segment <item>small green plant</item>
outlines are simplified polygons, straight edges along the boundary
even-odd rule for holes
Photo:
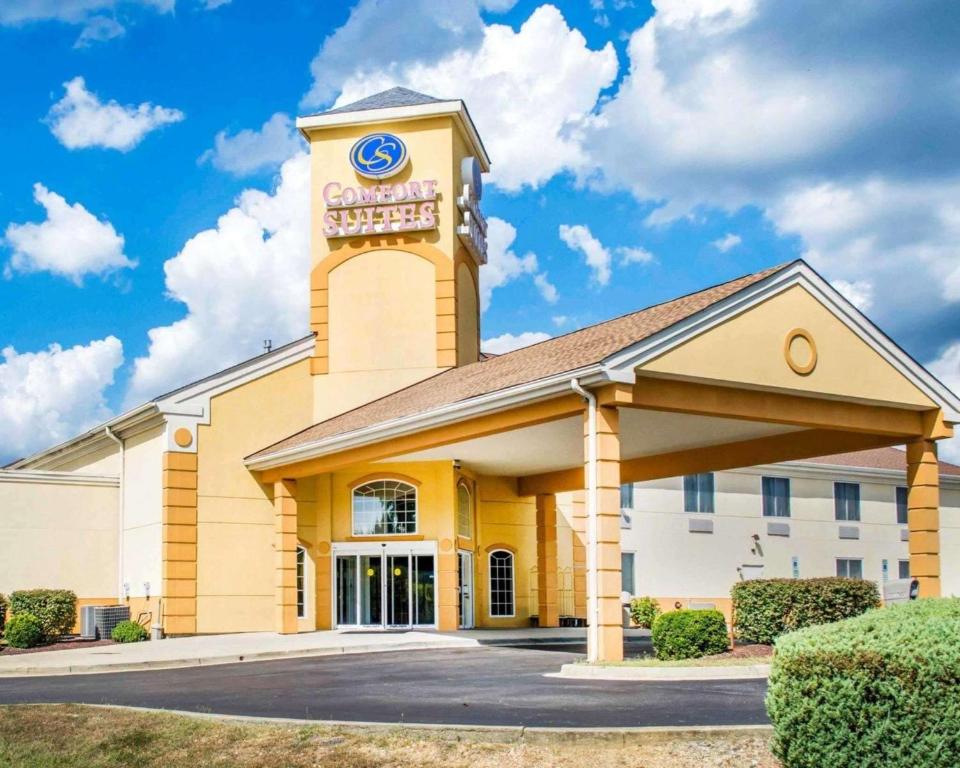
[[[45,639],[42,624],[37,617],[29,613],[16,613],[5,625],[5,639],[10,647],[21,648],[31,648],[42,644]]]
[[[16,591],[10,594],[10,614],[15,615],[22,613],[30,613],[41,622],[44,636],[51,639],[70,633],[75,625],[77,616],[77,595],[68,590],[37,589]]]
[[[9,604],[6,596],[0,593],[0,636],[4,632],[5,621]]]
[[[725,652],[730,649],[725,618],[719,610],[678,610],[663,614],[654,621],[652,629],[652,639],[656,657],[663,660],[672,660],[696,658]]]
[[[661,610],[658,601],[651,597],[645,597],[634,598],[630,604],[630,613],[633,623],[641,628],[650,629],[657,618],[661,613]]]
[[[830,578],[748,580],[736,583],[732,589],[732,596],[735,633],[739,640],[751,643],[770,644],[783,634],[802,628],[833,622],[859,615],[880,605],[878,589],[875,583],[868,580],[829,577]]]
[[[960,708],[957,693],[960,658],[960,599],[925,599],[869,611],[861,616],[787,633],[776,642],[766,704],[774,730],[773,750],[785,768],[949,768],[960,765]]]
[[[111,632],[111,638],[116,642],[124,643],[139,642],[144,641],[148,639],[148,634],[146,629],[138,623],[130,620],[118,622]]]

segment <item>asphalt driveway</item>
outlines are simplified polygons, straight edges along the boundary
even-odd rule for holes
[[[570,680],[542,676],[581,656],[571,652],[497,647],[413,651],[281,660],[141,672],[0,679],[0,704],[29,703],[72,703],[109,704],[241,715],[356,721],[562,727],[741,725],[768,723],[763,704],[766,685],[764,680],[654,683]]]

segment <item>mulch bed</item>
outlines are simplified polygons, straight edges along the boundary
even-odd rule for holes
[[[77,638],[66,638],[51,644],[30,648],[14,648],[7,646],[0,646],[0,655],[4,656],[25,654],[41,652],[66,650],[107,645],[113,645],[114,641],[109,639],[93,640],[85,640]]]
[[[710,659],[755,658],[761,663],[768,661],[772,658],[773,650],[773,646],[769,645],[753,644],[747,644],[743,645],[735,645],[733,649],[724,653],[706,657]]]

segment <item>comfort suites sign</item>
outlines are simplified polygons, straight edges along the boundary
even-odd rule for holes
[[[352,147],[349,154],[350,164],[360,176],[379,182],[371,185],[354,185],[332,180],[324,185],[322,192],[325,208],[323,215],[323,233],[328,239],[406,232],[434,230],[438,227],[437,217],[438,183],[436,179],[420,179],[394,183],[388,181],[406,167],[409,157],[406,145],[398,136],[388,133],[372,133],[361,138]],[[457,235],[470,252],[481,262],[486,261],[486,223],[478,207],[482,191],[479,165],[474,157],[464,158],[462,173],[464,181],[463,194],[456,199],[463,220],[457,227]]]

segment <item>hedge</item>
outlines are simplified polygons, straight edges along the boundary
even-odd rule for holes
[[[858,617],[785,635],[777,641],[766,702],[767,710],[775,729],[773,749],[786,768],[954,768],[960,764],[960,599],[927,599],[871,611]]]
[[[661,615],[653,622],[652,639],[656,657],[664,660],[687,659],[722,653],[729,649],[729,641],[724,615],[718,610],[676,610]]]
[[[42,625],[39,619],[31,613],[22,612],[12,616],[5,628],[5,640],[9,646],[17,648],[30,648],[35,647],[43,643],[45,638]]]
[[[0,634],[2,634],[4,630],[6,616],[8,608],[8,602],[7,597],[0,592]]]
[[[816,578],[812,579],[787,579],[749,580],[736,583],[732,589],[733,619],[736,637],[744,642],[770,644],[785,633],[806,627],[833,622],[856,616],[881,605],[876,583],[864,580],[843,578]]]
[[[52,639],[71,632],[76,622],[77,604],[77,597],[72,591],[64,590],[38,589],[32,590],[15,591],[10,596],[10,612],[12,616],[22,613],[31,613],[40,621],[45,637]]]
[[[654,598],[648,597],[640,597],[632,600],[629,608],[632,620],[634,624],[641,628],[650,629],[653,623],[661,613],[660,605]]]
[[[148,640],[148,634],[145,628],[137,622],[129,620],[118,622],[111,632],[111,640],[122,643],[139,642]]]

